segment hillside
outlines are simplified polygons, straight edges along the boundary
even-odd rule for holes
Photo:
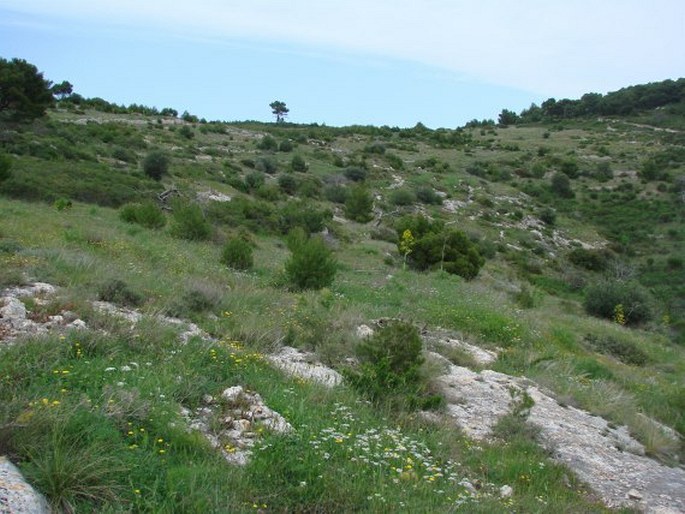
[[[508,127],[476,122],[460,129],[395,128],[211,122],[88,101],[62,101],[44,119],[3,127],[0,149],[10,156],[10,175],[0,182],[0,340],[0,454],[7,454],[54,506],[65,511],[136,512],[451,512],[461,508],[471,512],[604,512],[612,508],[683,508],[685,409],[685,224],[685,142],[679,105],[601,116],[529,120],[523,115]],[[316,257],[298,266],[291,256],[304,248]],[[601,478],[603,473],[624,475],[613,484]],[[325,253],[337,265],[329,278]],[[592,467],[593,451],[607,468]]]

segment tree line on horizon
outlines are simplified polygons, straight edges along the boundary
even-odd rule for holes
[[[616,115],[621,116],[631,115],[643,111],[679,103],[685,101],[685,77],[674,80],[669,79],[664,81],[626,87],[614,92],[603,95],[599,93],[586,93],[578,100],[549,98],[539,105],[533,103],[529,108],[522,110],[519,114],[507,109],[502,110],[498,118],[498,123],[505,126],[523,123],[531,123],[579,118]],[[494,121],[490,120],[477,121],[473,120],[466,126],[494,125]]]
[[[10,60],[0,57],[0,121],[29,121],[43,116],[47,108],[53,107],[56,101],[83,109],[89,108],[108,113],[125,114],[134,113],[153,116],[179,117],[178,110],[168,107],[162,109],[136,104],[126,106],[113,103],[98,97],[88,99],[73,91],[73,85],[67,81],[55,84],[44,78],[35,66],[23,59],[15,58]],[[504,108],[498,116],[498,124],[502,126],[588,117],[619,115],[630,115],[643,111],[680,103],[685,100],[685,77],[674,80],[669,79],[659,82],[630,86],[603,95],[599,93],[586,93],[579,100],[550,98],[538,105],[534,103],[519,113]],[[283,121],[289,110],[284,102],[276,101],[270,104],[278,123]],[[489,119],[479,120],[475,119],[467,123],[464,127],[493,126],[496,121]],[[192,123],[207,123],[186,111],[179,118]],[[416,130],[432,131],[418,122]]]

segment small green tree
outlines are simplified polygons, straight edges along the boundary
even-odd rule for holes
[[[331,285],[337,272],[337,261],[331,251],[326,246],[322,238],[317,236],[309,238],[302,229],[295,229],[288,235],[288,246],[292,253],[285,265],[285,274],[292,289],[297,290],[313,289],[317,290]]]
[[[291,167],[292,171],[303,172],[307,171],[307,166],[306,162],[302,156],[297,154],[292,157],[291,163]]]
[[[563,198],[572,198],[576,195],[572,190],[569,177],[563,173],[556,173],[551,180],[551,189],[554,194]]]
[[[347,218],[362,223],[367,223],[373,219],[372,209],[373,207],[373,198],[370,192],[362,185],[358,185],[349,189],[349,193],[345,202],[345,214]]]
[[[370,338],[364,340],[357,346],[356,351],[360,364],[359,369],[346,371],[346,377],[353,386],[371,400],[377,403],[393,404],[401,408],[433,408],[444,402],[441,397],[429,394],[425,378],[421,375],[420,370],[424,361],[421,338],[415,326],[406,322],[394,320],[377,330]]]
[[[206,240],[210,238],[212,234],[212,226],[206,218],[199,205],[193,203],[179,202],[174,203],[172,214],[173,220],[171,228],[171,234],[176,237],[183,239],[194,241]]]
[[[229,240],[223,248],[221,262],[230,268],[237,270],[248,270],[252,268],[254,263],[253,256],[253,249],[249,242],[239,237]]]
[[[155,202],[150,201],[140,204],[129,203],[120,208],[119,215],[122,220],[128,223],[134,223],[152,229],[156,229],[164,227],[166,223],[166,218],[161,208]]]
[[[65,81],[53,85],[50,90],[52,94],[60,100],[62,100],[67,97],[73,93],[73,86],[69,81]]]
[[[277,100],[269,104],[272,110],[272,112],[276,118],[277,123],[280,123],[284,121],[289,112],[289,110],[286,106],[285,102],[279,101]]]
[[[168,173],[168,171],[170,160],[167,154],[161,150],[152,150],[145,158],[142,164],[144,173],[149,177],[157,181],[161,180],[162,176]]]

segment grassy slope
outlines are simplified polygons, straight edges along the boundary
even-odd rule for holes
[[[678,322],[678,269],[668,269],[665,255],[681,258],[682,214],[668,189],[619,175],[639,168],[644,155],[664,149],[674,136],[625,125],[577,124],[559,132],[543,126],[471,131],[471,144],[443,149],[421,136],[346,134],[319,127],[227,126],[223,134],[194,129],[195,138],[187,139],[155,122],[116,115],[117,123],[105,126],[61,124],[83,116],[58,111],[45,133],[50,142],[71,138],[70,154],[53,143],[57,156],[36,149],[34,130],[13,136],[14,178],[1,188],[16,195],[28,189],[47,201],[63,196],[106,204],[98,206],[76,202],[72,210],[58,212],[47,204],[0,199],[2,250],[2,282],[16,282],[19,273],[64,286],[64,296],[47,311],[67,306],[85,316],[90,325],[107,327],[110,336],[70,334],[64,341],[49,337],[5,350],[0,368],[2,386],[2,426],[21,420],[26,429],[12,429],[11,449],[24,461],[24,469],[56,500],[60,487],[45,481],[50,466],[69,466],[69,459],[46,448],[69,450],[75,440],[84,450],[77,460],[93,462],[94,483],[106,484],[101,500],[108,502],[115,496],[129,509],[202,511],[255,510],[266,504],[268,510],[366,510],[449,511],[462,489],[440,479],[435,485],[425,469],[398,478],[388,469],[364,467],[348,459],[357,437],[374,428],[389,435],[387,445],[395,444],[390,427],[399,426],[404,435],[431,448],[434,454],[460,464],[458,475],[498,486],[513,483],[515,492],[510,505],[487,493],[470,508],[487,512],[516,508],[526,511],[599,509],[564,485],[561,471],[524,437],[491,446],[475,447],[448,427],[427,427],[406,414],[387,413],[383,420],[347,390],[329,392],[275,375],[258,357],[236,366],[227,346],[196,342],[179,350],[171,334],[152,323],[138,335],[91,312],[87,304],[107,277],[120,278],[144,296],[147,313],[184,309],[184,291],[198,289],[214,301],[208,311],[187,312],[207,330],[226,341],[239,340],[248,354],[269,349],[279,340],[317,351],[325,361],[338,366],[354,347],[353,327],[372,318],[402,316],[422,325],[451,329],[470,341],[504,349],[497,370],[530,376],[548,385],[565,400],[630,426],[652,453],[667,457],[675,451],[636,415],[641,411],[684,432],[683,405],[685,368],[682,347],[669,342],[670,328],[659,319],[666,313]],[[254,272],[238,275],[219,265],[221,243],[240,227],[217,222],[213,241],[193,243],[124,223],[110,207],[161,189],[142,178],[136,163],[145,153],[144,147],[164,147],[173,153],[172,176],[163,180],[191,197],[194,191],[209,188],[236,196],[244,195],[230,186],[251,172],[249,160],[270,157],[284,174],[294,153],[305,156],[309,172],[295,175],[301,182],[342,173],[333,156],[342,156],[346,163],[366,162],[369,188],[382,196],[376,205],[393,213],[386,188],[400,176],[410,188],[428,185],[458,200],[476,200],[449,218],[496,249],[478,278],[471,282],[439,272],[404,272],[394,244],[371,238],[377,227],[347,222],[332,222],[341,269],[330,291],[293,293],[282,287],[282,266],[288,254],[280,237],[264,230],[253,235],[256,247]],[[620,253],[660,295],[657,320],[637,330],[584,316],[580,293],[570,286],[570,273],[582,282],[597,280],[598,274],[573,267],[558,248],[554,256],[516,222],[522,215],[538,215],[548,200],[557,210],[557,226],[567,237],[592,242],[611,236],[631,250]],[[216,394],[237,382],[253,388],[298,428],[297,437],[264,441],[274,448],[259,454],[245,471],[226,467],[198,440],[170,427],[179,403],[193,407],[204,393]],[[548,179],[524,178],[537,161],[549,171],[562,159],[576,158],[581,171],[593,171],[599,154],[607,154],[616,178],[601,183],[586,175],[572,181],[577,199],[557,201],[542,186]],[[329,460],[309,442],[340,419],[339,403],[349,407],[355,420],[344,443],[327,440]],[[595,352],[587,341],[619,341],[646,357],[641,366],[626,364],[610,355]],[[115,392],[118,379],[103,370],[130,362],[151,362],[160,373],[141,372],[126,378],[126,394]],[[261,153],[254,144],[266,132],[298,142],[293,153]],[[537,200],[516,200],[522,187],[542,190]],[[428,157],[449,165],[450,171],[425,171]],[[666,218],[651,221],[654,202],[666,205]],[[374,140],[385,144],[385,154],[362,152]],[[390,169],[388,153],[404,160],[404,170]],[[130,163],[111,158],[117,148],[128,149]],[[631,183],[635,197],[618,197],[617,188]],[[616,200],[613,213],[601,214],[602,200]],[[76,342],[89,349],[86,358],[75,355]],[[211,359],[212,349],[220,352],[221,366]],[[127,433],[133,425],[138,430],[134,444]],[[668,172],[682,175],[682,162]],[[112,466],[122,472],[108,474],[103,469]],[[636,224],[616,232],[616,224]],[[439,213],[439,207],[423,206],[428,212]]]

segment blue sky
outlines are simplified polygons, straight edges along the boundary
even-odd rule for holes
[[[0,0],[0,57],[22,57],[33,63],[52,81],[70,80],[82,96],[98,96],[117,103],[171,107],[213,120],[272,120],[268,104],[276,99],[287,102],[293,122],[335,125],[360,124],[411,126],[420,121],[431,127],[457,127],[474,118],[495,118],[502,108],[518,110],[549,98],[576,98],[587,92],[607,92],[628,85],[685,76],[685,3],[681,0],[565,0],[485,0],[465,2],[458,0],[253,0],[240,2],[228,0],[61,0]]]

